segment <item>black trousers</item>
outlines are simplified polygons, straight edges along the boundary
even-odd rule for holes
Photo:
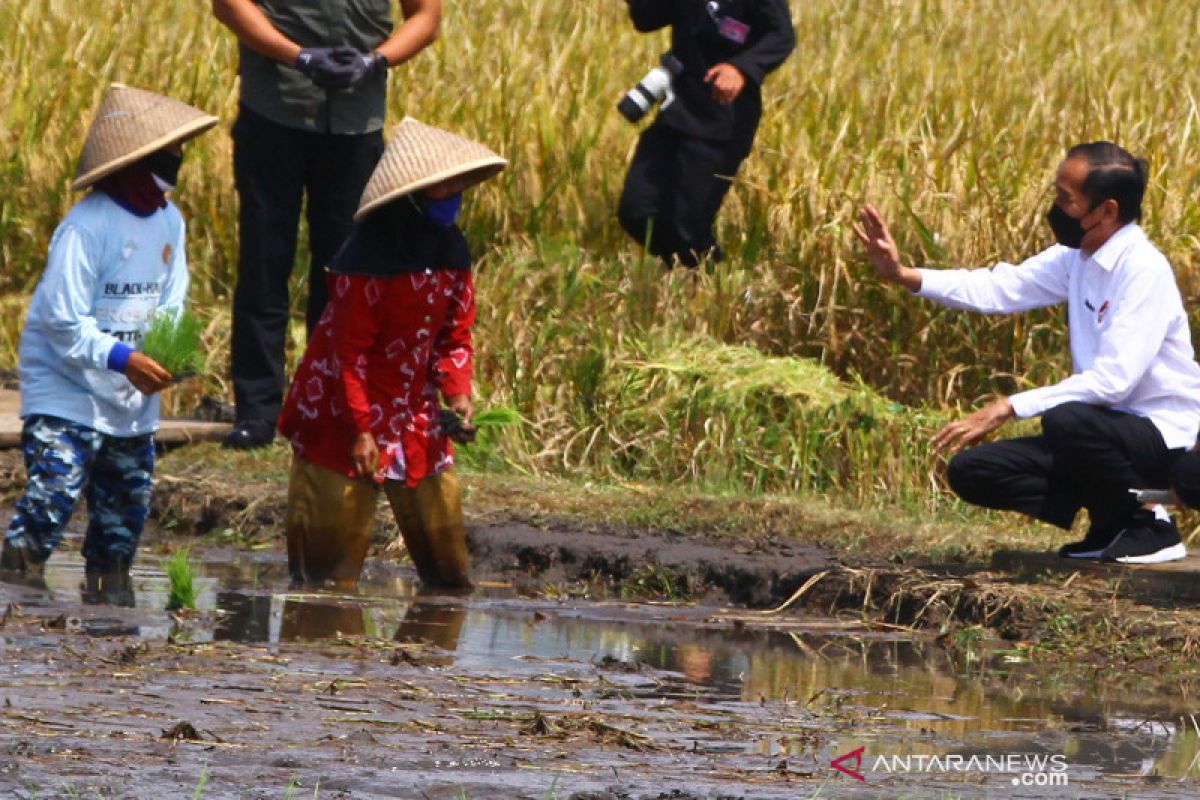
[[[1142,417],[1073,401],[1051,409],[1042,416],[1043,435],[987,443],[959,453],[949,463],[947,477],[952,489],[965,501],[984,507],[1017,511],[1067,530],[1080,508],[1087,508],[1094,529],[1120,528],[1139,507],[1129,488],[1167,488],[1172,465],[1184,451],[1168,449],[1154,423]]]
[[[624,230],[656,256],[668,262],[678,259],[682,265],[694,267],[708,254],[719,260],[723,257],[714,237],[713,226],[718,211],[749,148],[746,143],[713,141],[685,135],[663,125],[654,124],[642,133],[626,178],[618,209],[618,218]]]
[[[1170,478],[1171,486],[1182,503],[1190,508],[1200,508],[1200,451],[1193,450],[1184,453],[1173,465]]]
[[[238,421],[265,420],[273,424],[281,408],[285,384],[285,352],[290,308],[288,284],[295,264],[300,214],[305,199],[310,254],[306,319],[310,333],[323,311],[329,295],[323,270],[349,234],[362,191],[385,147],[381,132],[359,135],[320,134],[279,125],[243,107],[233,128],[235,182],[240,201],[239,218],[240,245],[238,275],[233,304],[231,366]]]

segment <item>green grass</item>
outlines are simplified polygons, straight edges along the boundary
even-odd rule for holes
[[[165,564],[165,571],[169,581],[167,605],[167,610],[196,609],[197,594],[194,582],[193,568],[189,560],[189,549],[180,549]]]
[[[695,593],[692,589],[686,576],[679,574],[674,570],[654,564],[648,564],[635,572],[619,584],[617,591],[622,599],[633,600],[648,598],[660,599],[668,602],[685,603],[692,599]]]
[[[141,345],[141,350],[178,378],[195,374],[203,368],[204,361],[200,349],[200,343],[203,325],[199,318],[190,311],[185,310],[178,314],[160,314],[154,317],[149,327],[144,333]]]

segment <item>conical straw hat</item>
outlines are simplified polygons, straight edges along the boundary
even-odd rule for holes
[[[160,149],[193,137],[216,125],[218,119],[186,104],[168,97],[113,82],[106,94],[86,138],[72,188],[77,190],[86,188],[102,178]]]
[[[406,117],[395,130],[364,191],[354,219],[360,221],[373,210],[400,197],[458,176],[470,176],[472,184],[485,180],[503,170],[507,161],[485,146],[476,142]]]

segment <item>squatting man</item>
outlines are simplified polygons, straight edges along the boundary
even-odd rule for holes
[[[949,462],[946,479],[963,500],[985,507],[1017,511],[1068,530],[1080,508],[1087,509],[1091,523],[1084,539],[1061,547],[1060,556],[1134,563],[1161,563],[1186,556],[1176,525],[1161,505],[1141,506],[1130,489],[1166,489],[1173,464],[1196,442],[1200,416],[1200,366],[1195,362],[1188,321],[1170,264],[1139,227],[1148,165],[1112,142],[1095,142],[1072,147],[1058,168],[1054,183],[1055,199],[1046,218],[1058,243],[1018,265],[1001,263],[987,270],[929,270],[906,266],[882,217],[870,204],[863,207],[856,232],[878,277],[948,307],[988,313],[1010,313],[1067,303],[1073,374],[1059,383],[1000,398],[972,414],[941,429],[931,440],[937,449],[962,450]],[[978,444],[1012,418],[1041,417],[1042,435]]]

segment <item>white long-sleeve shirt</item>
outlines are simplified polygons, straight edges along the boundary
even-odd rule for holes
[[[52,236],[45,272],[35,292],[20,345],[21,417],[38,414],[60,417],[113,436],[143,435],[158,429],[159,397],[140,394],[122,373],[109,368],[109,357],[119,342],[136,349],[142,334],[159,309],[177,311],[183,307],[189,283],[184,247],[185,231],[182,215],[172,203],[144,218],[123,209],[103,191],[93,191],[73,207]]]
[[[989,313],[1012,313],[1067,302],[1070,343],[1074,374],[1057,384],[1015,394],[1009,398],[1017,417],[1030,418],[1066,402],[1077,401],[1103,406],[1151,419],[1169,448],[1192,447],[1200,429],[1200,367],[1195,360],[1188,320],[1170,264],[1135,223],[1124,226],[1090,257],[1075,249],[1056,245],[1017,265],[1001,263],[990,269],[962,270],[919,270],[923,281],[918,294],[953,308]]]

